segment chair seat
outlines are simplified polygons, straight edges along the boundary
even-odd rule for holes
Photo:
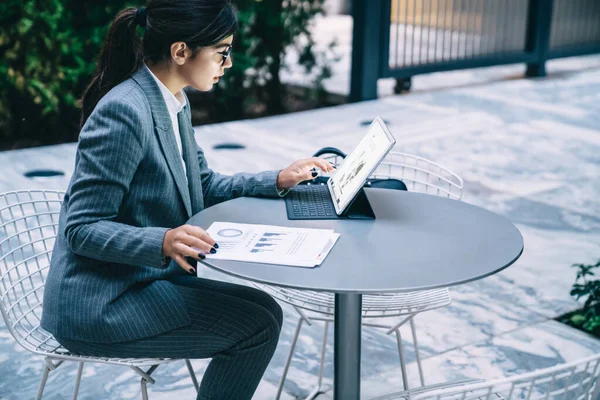
[[[362,303],[362,318],[377,318],[409,315],[450,305],[451,301],[448,289],[444,288],[405,293],[389,293],[364,295]],[[275,298],[298,308],[322,314],[333,316],[335,307],[333,293],[302,290],[286,288],[254,283],[254,286],[266,292]]]
[[[443,400],[507,400],[507,398],[498,393],[492,393],[475,397],[465,397],[464,393],[460,393],[455,395],[447,397],[443,397]],[[403,395],[389,395],[376,398],[371,400],[410,400],[414,398],[414,394],[409,394]],[[436,398],[431,400],[438,400]]]
[[[27,335],[15,335],[16,339],[28,350],[34,353],[45,356],[67,360],[87,362],[99,362],[117,365],[134,367],[151,366],[177,361],[177,359],[161,358],[121,358],[101,357],[81,355],[73,353],[64,347],[48,332],[43,329],[38,325],[33,331]]]

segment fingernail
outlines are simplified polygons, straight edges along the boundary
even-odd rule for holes
[[[217,249],[219,248],[219,246],[216,242],[213,247]]]
[[[312,175],[313,178],[317,176],[318,174],[318,172],[314,171],[313,170]]]
[[[218,251],[214,248],[211,248],[210,253],[212,254],[214,254]]]
[[[198,254],[200,255],[198,255],[200,259],[205,259],[206,256],[204,254],[200,253]]]
[[[191,274],[196,274],[196,270],[192,268],[189,269],[191,270],[187,271]]]

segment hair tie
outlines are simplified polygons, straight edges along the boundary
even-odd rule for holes
[[[147,14],[146,9],[145,7],[141,7],[136,10],[135,19],[135,23],[140,26],[144,28],[146,27]]]

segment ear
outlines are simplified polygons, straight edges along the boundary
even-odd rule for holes
[[[191,53],[186,43],[179,41],[181,42],[176,42],[171,45],[170,49],[172,58],[174,62],[178,65],[183,65]]]

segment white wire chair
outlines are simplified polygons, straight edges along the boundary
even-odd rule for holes
[[[365,320],[378,318],[396,317],[394,324],[385,324],[380,321],[372,322],[363,321],[362,325],[384,329],[388,335],[395,334],[403,378],[404,389],[409,389],[404,353],[403,343],[400,329],[407,321],[410,325],[421,386],[426,385],[421,362],[414,318],[419,313],[447,306],[452,302],[447,288],[406,293],[390,293],[363,295],[362,316]],[[450,170],[426,159],[412,155],[398,152],[390,152],[369,179],[398,179],[405,183],[407,190],[441,196],[457,200],[462,199],[463,182],[461,178]],[[321,391],[328,331],[334,315],[334,293],[329,293],[283,288],[254,282],[253,285],[280,300],[291,305],[299,315],[298,321],[288,357],[282,374],[276,398],[280,398],[301,329],[304,322],[311,326],[314,321],[324,321],[325,325],[317,385],[306,399],[312,399]],[[325,148],[315,154],[324,158],[336,166],[343,160],[344,154],[333,148]]]
[[[141,388],[143,400],[148,400],[147,384],[156,382],[151,376],[159,365],[172,362],[179,359],[131,358],[109,358],[76,355],[60,345],[51,334],[40,327],[43,293],[55,239],[57,234],[60,211],[65,192],[49,190],[23,190],[0,194],[0,312],[10,333],[23,348],[35,354],[45,356],[45,368],[36,398],[41,399],[49,373],[55,370],[65,361],[75,361],[79,362],[74,391],[73,399],[77,399],[84,362],[112,364],[131,367],[141,378]],[[185,362],[196,390],[199,386],[191,364],[186,358]]]
[[[502,378],[486,382],[438,389],[421,388],[394,393],[378,397],[372,400],[494,400],[502,399],[507,400],[596,400],[600,392],[600,353],[596,355],[568,363],[506,378]]]

